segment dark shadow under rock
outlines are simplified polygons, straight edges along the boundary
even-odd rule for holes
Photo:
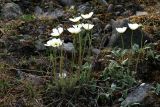
[[[145,60],[141,62],[138,63],[137,72],[136,74],[138,79],[140,79],[144,81],[145,82],[152,82],[157,81],[155,82],[160,82],[160,66],[159,68],[160,64],[160,61],[159,61],[152,59],[148,59],[150,60]]]
[[[75,1],[74,3],[74,0],[57,0],[64,6],[69,6],[74,5]]]
[[[123,37],[124,44],[124,48],[130,48],[131,46],[131,40],[132,30],[130,30],[128,26],[129,20],[127,19],[123,19],[119,20],[116,21],[112,20],[111,19],[112,30],[112,34],[109,41],[108,46],[109,47],[122,47],[122,42],[120,34],[116,31],[116,28],[123,27],[127,27],[127,31],[123,34],[121,34]],[[142,43],[143,45],[145,41],[150,42],[153,40],[148,36],[150,35],[144,32],[139,28],[137,30],[133,31],[133,38],[132,43],[135,44],[139,44],[137,45],[141,46],[141,41],[142,39]]]

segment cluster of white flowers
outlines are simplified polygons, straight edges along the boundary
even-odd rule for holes
[[[61,39],[57,38],[59,39],[54,38],[52,39],[46,42],[48,43],[43,45],[47,46],[58,47],[62,45],[62,43],[63,43]]]
[[[65,73],[58,73],[58,77],[60,78],[64,78],[68,75]]]
[[[81,20],[83,17],[83,19],[87,19],[91,18],[94,13],[92,12],[91,12],[87,14],[80,14],[82,15],[77,17],[71,18],[68,19],[73,22],[77,22]]]
[[[81,30],[82,26],[85,30],[90,30],[95,26],[93,24],[85,23],[86,24],[83,23],[81,24],[73,25],[73,26],[67,29],[70,33],[77,34],[81,32]],[[55,38],[52,39],[46,42],[48,43],[44,45],[47,46],[57,47],[61,46],[63,42],[62,41],[62,40],[58,38],[59,39]],[[69,18],[69,20],[73,22],[77,22],[81,20],[83,18],[84,19],[88,19],[92,17],[93,13],[94,12],[91,12],[87,14],[81,14],[81,16],[72,18]],[[55,37],[59,36],[63,33],[64,29],[61,27],[56,28],[52,29],[52,31],[51,36]]]
[[[58,47],[62,45],[63,43],[63,41],[59,38],[54,38],[52,39],[46,42],[48,43],[44,44],[46,46]],[[57,37],[63,33],[64,29],[61,27],[56,28],[52,29],[52,31],[51,36],[56,37]]]
[[[92,24],[86,23],[84,24],[83,22],[82,24],[72,25],[73,26],[67,29],[70,33],[75,34],[77,34],[81,32],[82,27],[86,30],[90,30],[95,26]],[[63,41],[59,38],[54,38],[52,39],[46,42],[48,43],[44,44],[46,46],[58,47],[62,45],[63,43]],[[84,19],[88,19],[92,17],[93,13],[94,12],[91,12],[87,14],[81,14],[81,16],[72,18],[69,18],[69,20],[73,22],[77,22],[81,20],[82,18]],[[56,28],[52,29],[52,31],[51,36],[56,37],[60,36],[63,32],[65,30],[61,27]]]
[[[83,24],[73,25],[74,26],[67,29],[70,33],[77,34],[80,32],[81,32],[81,30],[82,26],[85,30],[90,30],[95,26],[93,24],[85,23],[81,23]],[[88,19],[92,17],[93,16],[93,12],[91,12],[87,14],[81,14],[81,16],[72,18],[69,18],[70,21],[74,22],[78,22],[83,18],[84,19]]]
[[[53,48],[59,47],[63,45],[63,40],[62,40],[58,37],[63,33],[64,29],[65,28],[59,27],[55,28],[53,28],[52,31],[51,36],[54,37],[50,40],[48,40],[46,44],[43,45],[48,46],[55,47]],[[85,23],[85,24],[84,23],[80,24],[72,25],[73,26],[67,29],[70,33],[75,34],[77,34],[81,32],[82,28],[84,28],[86,30],[91,30],[94,26],[93,24]],[[90,14],[81,14],[81,16],[72,18],[69,18],[70,21],[74,22],[74,23],[79,21],[83,18],[84,19],[88,19],[92,17],[93,13],[93,12],[88,13]],[[68,75],[66,73],[62,73],[62,72],[58,74],[59,78],[64,78]]]
[[[134,24],[128,23],[128,25],[131,30],[135,30],[141,26],[143,25],[135,23]],[[123,27],[121,28],[116,28],[117,32],[122,33],[124,33],[127,29],[127,27]]]

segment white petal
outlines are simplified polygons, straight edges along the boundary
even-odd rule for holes
[[[88,13],[90,14],[81,14],[81,15],[84,19],[88,19],[92,17],[93,13],[93,12]]]
[[[132,24],[129,23],[128,25],[131,30],[135,30],[140,26],[142,26],[136,23]]]
[[[124,33],[127,29],[127,27],[123,27],[121,28],[116,28],[117,32],[122,33]]]
[[[52,31],[51,36],[59,36],[59,33],[58,32],[54,33]]]
[[[61,45],[62,45],[63,42],[59,39],[54,38],[51,40],[47,41],[47,44],[43,44],[46,46],[59,47]]]
[[[51,46],[48,44],[43,44],[46,46]]]
[[[95,26],[91,24],[86,23],[88,24],[82,24],[82,25],[84,29],[89,30],[93,28]]]
[[[75,32],[74,31],[74,28],[68,28],[67,30],[71,33]]]
[[[59,29],[52,29],[52,31],[51,35],[54,36],[58,36],[63,32],[63,28],[61,27],[57,28]]]
[[[81,28],[75,27],[71,27],[67,29],[70,33],[72,33],[76,34],[80,32],[81,30]]]
[[[63,31],[63,28],[61,27],[60,28],[59,26],[58,31],[60,35]]]
[[[77,22],[81,19],[80,15],[79,17],[71,18],[68,19],[73,22]]]

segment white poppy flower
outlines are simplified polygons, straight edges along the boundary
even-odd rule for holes
[[[48,43],[43,45],[47,46],[58,47],[62,45],[63,41],[62,43],[62,39],[61,41],[58,37],[58,39],[54,38],[52,39],[46,42]]]
[[[63,28],[61,27],[58,28],[56,29],[57,28],[53,29],[52,28],[52,32],[51,35],[54,36],[58,36],[63,32]]]
[[[123,27],[121,28],[116,28],[117,32],[122,33],[124,33],[127,29],[127,27]]]
[[[59,78],[64,78],[68,75],[65,73],[60,73],[58,74]]]
[[[91,30],[94,26],[95,25],[91,24],[85,23],[87,24],[82,24],[83,28],[87,30]]]
[[[136,30],[137,28],[141,26],[142,25],[140,25],[136,23],[132,24],[128,23],[129,28],[132,30]]]
[[[82,18],[87,19],[91,18],[93,14],[93,12],[91,12],[87,14],[81,14]]]
[[[70,21],[74,22],[78,22],[82,17],[80,15],[79,17],[69,18]]]
[[[74,26],[67,29],[70,33],[77,34],[81,31],[81,30],[80,24],[78,25],[72,25]]]

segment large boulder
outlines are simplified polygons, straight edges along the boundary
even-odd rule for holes
[[[127,97],[121,104],[123,107],[126,107],[134,104],[141,103],[148,95],[152,88],[153,87],[149,84],[143,83],[142,84],[130,93]]]
[[[121,19],[119,20],[111,20],[112,30],[112,34],[109,41],[108,46],[109,47],[122,47],[122,43],[120,34],[116,31],[116,28],[121,27],[128,27],[126,32],[123,34],[122,34],[124,42],[124,48],[130,48],[131,46],[131,40],[132,30],[129,29],[128,24],[129,20],[127,19]],[[141,38],[143,38],[142,41],[143,44],[146,40],[149,42],[151,41],[151,37],[150,39],[149,34],[146,33],[139,28],[137,30],[133,31],[133,38],[132,43],[135,44],[139,44],[137,45],[141,46]]]
[[[2,18],[9,19],[14,19],[22,15],[23,14],[21,9],[20,6],[14,3],[6,3],[3,7],[1,11],[2,11]]]
[[[44,11],[43,10],[43,9],[38,6],[36,6],[35,9],[34,13],[37,18],[42,19],[42,18],[47,19],[56,19],[61,17],[64,16],[64,11],[63,10],[58,8],[54,9],[54,11],[48,11],[50,10]]]

